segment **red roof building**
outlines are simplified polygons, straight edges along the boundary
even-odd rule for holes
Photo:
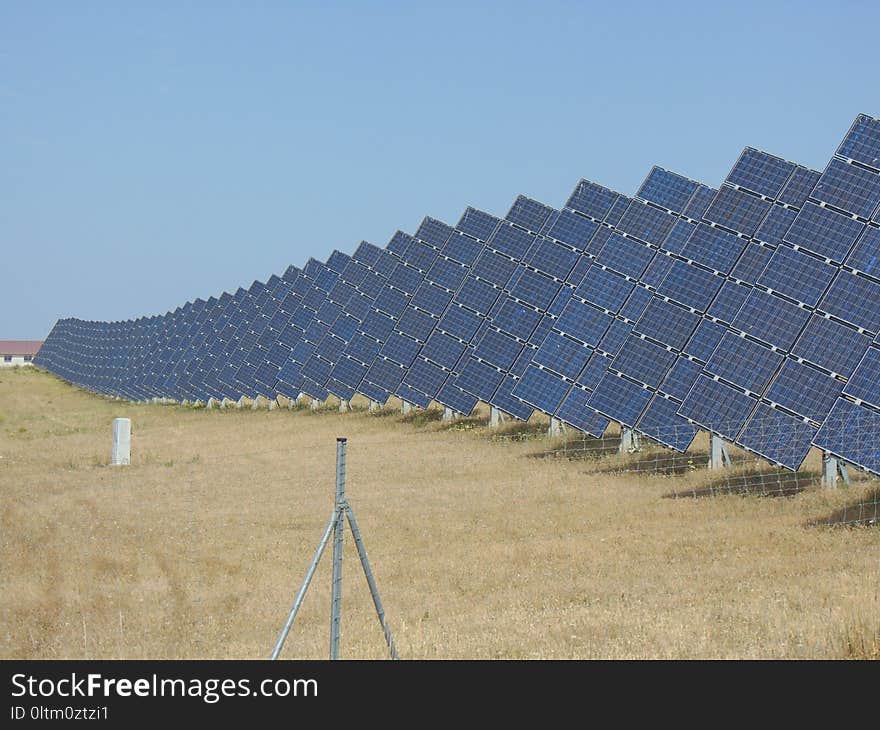
[[[0,340],[0,367],[22,365],[29,365],[37,354],[42,346],[42,341],[18,340]]]

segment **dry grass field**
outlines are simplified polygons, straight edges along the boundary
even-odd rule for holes
[[[669,492],[699,492],[710,476],[702,467],[676,475],[603,473],[601,462],[533,456],[553,444],[548,439],[498,440],[479,422],[449,427],[430,417],[368,412],[199,410],[178,406],[136,405],[95,397],[34,369],[0,372],[0,595],[0,655],[4,658],[267,658],[332,509],[336,436],[349,437],[347,494],[355,509],[401,658],[877,658],[880,651],[880,527],[810,527],[809,523],[868,493],[864,484],[838,490],[807,489],[791,496],[765,497],[736,495],[667,499]],[[384,645],[349,532],[346,538],[341,655],[345,658],[383,658]],[[330,555],[328,550],[284,650],[285,657],[324,658],[328,649]],[[132,466],[108,467],[112,417],[132,418]]]

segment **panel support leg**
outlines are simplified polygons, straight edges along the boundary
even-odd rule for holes
[[[340,399],[339,408],[339,412],[342,413],[352,410],[349,401],[344,399]]]
[[[497,408],[493,406],[490,406],[490,426],[493,428],[497,428],[505,421],[505,417],[503,413]]]
[[[381,409],[380,408],[378,401],[374,400],[371,399],[370,402],[369,407],[369,411],[371,412],[375,412]]]
[[[444,412],[442,418],[443,422],[449,422],[453,421],[455,417],[455,413],[452,409],[448,407],[444,407]]]
[[[837,488],[839,480],[843,482],[846,486],[850,485],[848,470],[845,463],[841,460],[834,456],[829,452],[823,452],[823,465],[822,486],[826,488]]]
[[[567,432],[567,426],[561,421],[555,417],[551,417],[550,422],[548,429],[548,435],[552,437],[559,436]]]
[[[621,434],[619,448],[619,454],[628,454],[640,451],[640,446],[638,434],[628,427],[621,427]]]
[[[711,440],[710,457],[708,465],[709,469],[716,470],[731,466],[731,462],[726,443],[722,437],[716,434],[711,434]]]
[[[318,410],[322,405],[322,401],[314,398],[312,398],[311,401],[310,406],[311,410]]]
[[[407,414],[411,412],[413,408],[412,404],[405,400],[402,401],[401,411],[403,414]]]

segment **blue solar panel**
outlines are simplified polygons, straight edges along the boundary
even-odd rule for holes
[[[568,210],[562,210],[547,233],[548,236],[566,244],[576,250],[581,251],[586,247],[596,233],[599,226],[597,222]]]
[[[723,322],[728,323],[732,322],[741,309],[749,294],[751,288],[727,279],[707,310],[709,315]]]
[[[793,344],[809,317],[809,313],[798,306],[758,289],[752,291],[742,309],[733,324],[738,329],[766,343],[787,349]]]
[[[523,257],[534,242],[535,237],[531,234],[507,223],[501,223],[492,237],[487,243],[491,248],[503,253],[512,259],[519,260]]]
[[[659,346],[641,338],[629,336],[617,353],[612,367],[619,372],[623,373],[641,383],[654,388],[658,387],[676,358],[675,354]]]
[[[843,391],[851,397],[865,402],[880,408],[880,349],[871,346],[867,351]]]
[[[729,229],[752,237],[772,206],[770,202],[762,198],[732,187],[722,186],[706,213],[705,218]]]
[[[553,212],[553,209],[537,201],[528,198],[524,196],[519,196],[514,203],[507,215],[506,220],[521,226],[531,231],[540,232],[547,220]]]
[[[842,262],[863,230],[863,225],[847,215],[808,202],[801,211],[784,237],[785,241],[837,262]]]
[[[843,388],[842,382],[809,365],[787,359],[766,395],[768,400],[799,415],[817,422],[824,420]]]
[[[799,208],[803,206],[821,177],[821,173],[801,167],[797,167],[794,171],[785,187],[778,197],[780,202]]]
[[[803,358],[832,372],[847,377],[851,375],[859,361],[859,353],[864,352],[870,342],[870,337],[822,316],[813,315],[792,351],[793,355]]]
[[[476,239],[485,241],[489,238],[497,226],[499,221],[496,217],[482,211],[469,207],[465,211],[456,226],[457,230],[468,235],[464,236],[456,232],[447,243],[447,250],[453,238],[455,242],[451,244],[456,251],[467,250],[468,242]],[[461,258],[456,258],[463,263],[472,264],[479,252],[479,247],[475,251],[472,245],[472,257],[465,255]],[[467,238],[467,241],[460,240]]]
[[[732,440],[739,434],[757,404],[757,398],[745,394],[728,385],[701,374],[695,382],[691,392],[685,400],[679,410],[680,414],[712,431]]]
[[[687,354],[695,358],[704,362],[710,358],[714,350],[726,332],[726,328],[720,324],[708,319],[701,319],[684,349]]]
[[[770,198],[776,198],[783,188],[795,167],[792,163],[766,154],[752,148],[746,148],[726,179],[729,182]]]
[[[736,235],[720,229],[703,225],[695,227],[692,234],[682,249],[682,256],[716,271],[727,273],[731,270],[746,246],[746,241]]]
[[[553,280],[546,276],[528,269],[523,269],[515,285],[511,286],[511,293],[513,297],[543,311],[548,309],[559,287]]]
[[[578,184],[566,203],[566,207],[600,221],[604,220],[614,205],[621,196],[614,192],[604,187],[582,179]]]
[[[838,160],[832,159],[816,186],[813,196],[834,207],[867,219],[871,217],[880,202],[880,176],[875,171],[867,170]]]
[[[847,266],[870,276],[880,279],[880,229],[872,226],[866,228],[851,251],[845,262]]]
[[[555,413],[562,403],[568,392],[570,385],[553,374],[534,365],[529,365],[516,388],[517,397],[546,413]]]
[[[614,233],[596,258],[597,262],[613,270],[618,273],[638,280],[654,256],[654,250],[633,239]]]
[[[880,474],[880,412],[855,404],[843,399],[838,399],[814,439],[814,443],[844,459],[876,474]]]
[[[474,353],[477,357],[490,363],[496,367],[505,370],[509,370],[521,350],[522,344],[509,336],[490,328],[483,335],[476,344]]]
[[[874,333],[880,331],[880,284],[864,277],[845,271],[840,271],[819,305],[820,309],[844,321]]]
[[[650,392],[643,387],[623,378],[613,372],[606,372],[595,389],[588,402],[589,407],[601,413],[608,415],[622,424],[628,426],[633,426],[646,406],[651,396]]]
[[[809,450],[817,429],[795,417],[771,408],[766,404],[760,403],[756,412],[744,430],[738,443],[785,467],[793,470],[799,468]]]
[[[585,278],[575,291],[576,295],[586,299],[612,313],[616,313],[622,307],[633,288],[634,284],[620,275],[594,265],[590,270]]]
[[[638,427],[641,432],[662,444],[679,451],[686,451],[696,436],[698,429],[677,413],[679,403],[655,394],[638,421]]]
[[[677,175],[671,174],[659,167],[655,167],[650,172],[636,194],[639,199],[655,203],[671,211],[683,211],[698,187],[697,183]]]
[[[649,304],[641,318],[634,327],[634,331],[646,335],[659,342],[678,350],[683,349],[700,320],[699,316],[673,303],[655,297]]]
[[[762,345],[727,331],[705,366],[706,372],[720,377],[733,384],[754,393],[763,392],[782,361],[782,355]]]
[[[697,266],[680,261],[675,261],[664,280],[657,289],[658,294],[669,298],[676,302],[701,311],[705,311],[717,293],[723,283],[723,279]]]
[[[664,379],[661,391],[680,401],[686,397],[702,369],[702,365],[692,360],[682,357],[678,357]]]

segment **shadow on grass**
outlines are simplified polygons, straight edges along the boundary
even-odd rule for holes
[[[824,517],[805,523],[809,527],[823,527],[846,526],[855,527],[859,526],[870,527],[880,526],[880,488],[876,488],[865,497],[856,502],[846,505]]]
[[[443,423],[443,430],[450,431],[467,431],[488,426],[489,420],[489,416],[474,415],[470,416],[457,418],[452,421]]]
[[[487,438],[494,441],[523,441],[546,437],[548,428],[546,424],[541,423],[515,420],[510,420],[505,422],[487,434]]]
[[[415,426],[423,426],[440,421],[443,415],[443,411],[435,408],[430,408],[426,409],[415,409],[404,415],[399,419],[401,423],[409,424]]]
[[[552,448],[527,454],[529,458],[541,459],[550,458],[564,458],[574,461],[593,461],[611,456],[618,456],[620,440],[618,436],[598,438],[580,436],[571,437]]]
[[[672,492],[662,495],[666,499],[689,498],[708,498],[727,495],[772,497],[788,497],[797,495],[816,482],[820,476],[819,472],[809,471],[792,472],[778,468],[770,468],[743,473],[730,473],[720,475],[704,486],[697,489],[684,490]]]

